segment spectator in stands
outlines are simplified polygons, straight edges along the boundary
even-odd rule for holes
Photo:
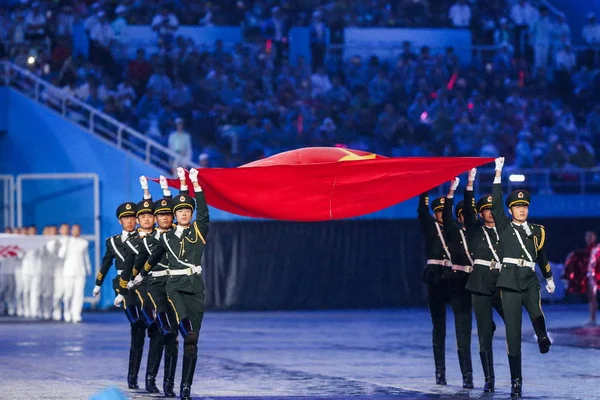
[[[455,4],[450,7],[449,12],[449,19],[451,20],[454,27],[463,28],[468,28],[470,24],[472,14],[471,9],[467,3],[466,5],[466,0],[458,0]]]
[[[512,37],[513,33],[508,25],[508,20],[502,16],[499,21],[499,25],[498,29],[494,33],[494,44],[498,45],[505,44],[510,44],[514,43]]]
[[[264,39],[269,40],[272,45],[275,55],[274,61],[277,68],[281,65],[285,52],[287,52],[288,40],[288,26],[281,11],[280,7],[277,6],[272,8],[271,12],[272,16],[264,24],[262,29],[263,37]]]
[[[517,57],[522,57],[528,49],[529,43],[529,31],[538,17],[538,11],[526,0],[518,0],[518,2],[512,6],[510,14],[512,20],[515,26],[514,36],[515,40],[514,49],[515,47],[515,53]]]
[[[534,68],[538,70],[547,68],[553,25],[549,17],[549,10],[545,5],[539,8],[540,15],[533,24],[531,33],[532,43],[534,50]]]
[[[200,168],[209,168],[210,166],[209,158],[208,154],[204,153],[201,153],[198,158]]]
[[[39,43],[45,38],[46,34],[46,26],[47,22],[46,17],[42,11],[41,7],[39,2],[36,1],[31,4],[31,10],[27,14],[25,20],[26,31],[25,35],[25,39],[29,40],[35,43]]]
[[[163,6],[160,13],[155,16],[152,21],[151,27],[157,34],[160,41],[165,41],[170,42],[179,28],[179,22],[176,16],[171,12],[167,6]]]
[[[171,133],[168,140],[168,146],[170,150],[177,154],[179,158],[174,162],[175,168],[188,163],[191,161],[192,149],[191,137],[189,133],[184,130],[184,120],[180,118],[175,119],[176,130]]]
[[[110,74],[115,73],[111,48],[115,39],[113,30],[104,11],[100,11],[98,14],[98,21],[94,24],[90,33],[92,61],[97,64],[102,65]]]
[[[320,11],[314,11],[312,21],[309,27],[310,48],[312,63],[312,70],[315,71],[319,68],[324,66],[324,61],[327,50],[328,30],[322,19],[322,15]]]
[[[581,35],[588,48],[588,49],[584,54],[584,63],[590,68],[592,68],[599,50],[598,47],[600,44],[600,24],[598,24],[596,16],[594,13],[588,13],[588,23],[582,28]]]
[[[567,24],[565,16],[560,14],[556,16],[557,21],[553,24],[552,31],[552,46],[555,52],[559,49],[563,48],[566,43],[571,43],[571,31],[569,25]]]

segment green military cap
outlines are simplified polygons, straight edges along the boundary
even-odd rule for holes
[[[163,198],[163,199],[157,201],[153,203],[153,212],[155,215],[160,214],[172,214],[173,212],[170,199]]]
[[[477,211],[480,212],[485,209],[488,209],[492,207],[492,195],[488,194],[480,198],[477,203]]]
[[[440,211],[443,209],[445,202],[445,197],[439,197],[432,201],[431,205],[431,209],[434,211]]]
[[[193,211],[195,208],[195,201],[191,196],[183,194],[176,196],[171,202],[173,212],[174,212],[179,209],[189,208]]]
[[[142,214],[148,213],[152,214],[153,213],[152,206],[152,202],[149,200],[143,200],[136,205],[136,217]]]
[[[531,197],[530,193],[524,190],[516,190],[509,194],[506,200],[506,206],[509,208],[513,206],[522,205],[529,206],[530,204]]]
[[[117,207],[116,214],[117,218],[119,219],[123,217],[126,217],[135,216],[135,214],[136,204],[132,202],[125,202]]]
[[[458,217],[463,211],[464,205],[464,201],[462,200],[457,203],[455,211],[455,215],[458,219]]]

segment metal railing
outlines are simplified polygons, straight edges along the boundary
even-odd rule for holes
[[[112,145],[153,166],[168,174],[172,173],[175,164],[186,168],[197,167],[195,163],[181,159],[177,154],[161,144],[127,126],[99,110],[94,108],[44,80],[27,70],[9,62],[4,62],[0,71],[4,73],[3,80],[5,84],[66,118],[88,132],[93,134]]]

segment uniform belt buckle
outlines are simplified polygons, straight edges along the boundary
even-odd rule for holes
[[[494,260],[495,261],[491,261],[490,264],[490,270],[495,269],[497,264],[498,263]]]
[[[469,273],[473,272],[472,271],[472,266],[465,266],[464,272]]]
[[[442,265],[446,267],[451,267],[453,266],[450,260],[443,260],[443,261]]]
[[[170,276],[170,270],[169,269],[165,269],[166,275],[169,276]]]
[[[523,267],[525,264],[525,260],[521,259],[519,259],[517,263],[518,266]]]

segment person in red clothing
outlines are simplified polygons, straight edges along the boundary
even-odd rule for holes
[[[137,50],[135,59],[130,61],[128,67],[128,73],[132,80],[133,85],[139,97],[142,93],[145,85],[152,74],[152,67],[150,63],[146,60],[146,54],[144,49],[141,48]]]
[[[600,278],[600,245],[597,245],[597,236],[595,232],[587,231],[585,234],[585,239],[586,247],[572,252],[566,257],[563,279],[568,280],[568,287],[567,292],[570,294],[585,294],[588,296],[590,311],[590,318],[585,325],[596,325],[596,319],[597,303],[596,296],[597,278]]]

